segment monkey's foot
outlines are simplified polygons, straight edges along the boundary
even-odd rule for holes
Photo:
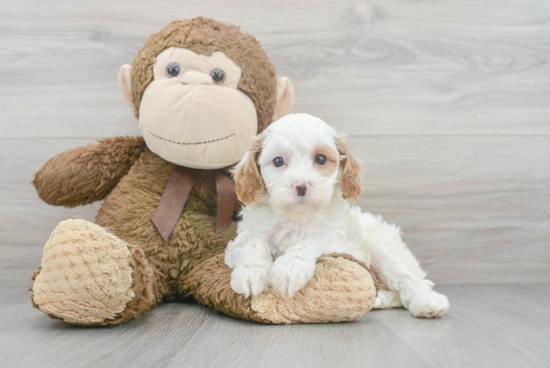
[[[138,315],[135,310],[125,311],[130,303],[139,294],[139,309],[150,309],[152,302],[151,292],[145,286],[147,280],[151,280],[152,272],[147,266],[144,259],[134,259],[126,243],[97,225],[81,219],[70,219],[60,223],[54,231],[45,246],[41,267],[34,275],[31,290],[33,294],[31,299],[35,307],[56,319],[75,324],[88,325],[100,325],[121,323]],[[138,287],[133,287],[133,281],[137,281]],[[146,308],[143,304],[144,299],[148,301]],[[133,279],[133,268],[137,268]]]
[[[376,299],[378,285],[366,266],[347,255],[332,255],[321,257],[317,263],[314,276],[304,288],[296,293],[292,298],[281,298],[280,294],[271,288],[259,295],[249,298],[234,292],[230,287],[231,271],[224,263],[224,254],[220,254],[199,265],[179,283],[183,296],[193,296],[197,301],[218,311],[234,317],[265,323],[280,324],[303,323],[320,323],[350,321],[364,314],[373,307]]]
[[[375,278],[365,266],[350,256],[346,255],[335,254],[320,258],[317,263],[314,276],[303,289],[299,291],[292,297],[281,298],[279,294],[272,289],[256,297],[252,297],[251,308],[256,312],[258,316],[273,323],[320,323],[350,321],[364,314],[373,308],[377,294],[377,289],[375,283]]]

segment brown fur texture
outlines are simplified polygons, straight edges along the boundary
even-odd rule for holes
[[[261,319],[251,307],[251,299],[236,293],[226,286],[230,283],[231,271],[224,263],[225,253],[221,253],[203,262],[199,267],[194,268],[185,279],[181,280],[180,285],[180,289],[184,297],[192,297],[200,303],[209,307],[217,311],[236,318],[249,320],[257,322],[270,323],[269,319]]]
[[[379,284],[375,273],[363,263],[346,254],[333,254],[321,257],[316,267],[316,274],[310,282],[292,298],[281,298],[271,289],[257,297],[246,298],[227,288],[231,277],[231,270],[224,263],[224,254],[219,254],[194,269],[179,288],[185,296],[191,296],[201,303],[215,310],[236,318],[271,324],[310,323],[321,323],[347,321],[362,315],[373,307],[377,295],[376,289]]]
[[[232,222],[227,230],[216,235],[216,189],[211,172],[201,171],[175,227],[167,242],[163,239],[151,219],[174,168],[172,164],[164,160],[146,147],[142,138],[118,137],[63,152],[48,160],[36,174],[33,183],[40,197],[47,203],[71,207],[105,199],[94,224],[84,220],[72,219],[59,224],[46,247],[42,265],[34,275],[31,287],[33,305],[55,319],[70,323],[91,326],[117,325],[139,316],[164,301],[193,297],[201,303],[228,315],[265,323],[287,323],[293,310],[305,310],[303,305],[282,302],[273,297],[260,303],[262,307],[254,311],[255,298],[247,299],[232,292],[229,281],[231,272],[223,261],[225,246],[236,234],[236,222]],[[134,61],[132,84],[136,114],[145,88],[152,79],[155,57],[165,49],[174,46],[187,48],[197,53],[210,54],[215,51],[223,51],[244,71],[239,88],[253,100],[257,110],[260,132],[271,122],[276,96],[275,69],[254,37],[241,33],[237,27],[202,18],[189,21],[177,21],[150,37]],[[337,270],[347,269],[346,264],[351,265],[346,272],[333,272],[327,267],[318,269],[316,277],[326,285],[338,283],[338,279],[354,279],[360,287],[356,291],[363,301],[375,295],[372,276],[354,261],[339,257]],[[334,300],[329,309],[316,309],[315,318],[334,322],[351,319],[344,292],[330,288],[317,290],[328,300]],[[303,298],[302,302],[313,306],[317,292]],[[307,322],[311,320],[306,314],[291,322]],[[112,302],[109,306],[102,304],[101,292]],[[286,310],[282,318],[275,311],[278,305]],[[232,215],[235,221],[241,206],[237,204]],[[70,307],[75,299],[79,304]],[[120,307],[120,300],[127,304]],[[58,250],[48,255],[51,249]]]
[[[181,47],[203,55],[209,56],[216,51],[220,51],[234,61],[242,70],[242,76],[238,85],[238,89],[248,96],[254,103],[258,116],[258,133],[262,131],[271,123],[273,118],[277,91],[276,70],[258,41],[252,36],[243,32],[236,26],[201,17],[195,19],[174,21],[150,37],[139,52],[132,66],[132,91],[136,117],[138,117],[141,99],[145,90],[154,77],[152,68],[156,60],[156,56],[166,49],[172,47]]]
[[[349,199],[355,201],[359,199],[362,193],[362,188],[361,183],[363,170],[358,161],[348,148],[347,141],[344,135],[341,135],[337,141],[337,145],[339,152],[343,157],[342,164],[342,169],[340,181],[340,187],[342,191],[344,199]]]
[[[236,184],[235,187],[238,199],[244,204],[247,205],[257,200],[264,189],[264,184],[259,170],[257,161],[261,153],[263,143],[265,139],[261,134],[252,140],[250,149],[246,161],[238,166],[233,175]]]
[[[93,322],[88,325],[118,324],[140,315],[162,301],[167,301],[183,297],[177,285],[183,282],[188,273],[203,261],[223,252],[228,241],[235,237],[236,225],[233,221],[229,229],[219,234],[215,234],[216,206],[215,186],[210,172],[201,172],[197,181],[190,194],[180,219],[168,241],[164,240],[150,219],[159,201],[173,169],[173,165],[145,148],[139,159],[105,199],[96,219],[96,224],[124,242],[132,252],[133,258],[130,263],[134,271],[132,275],[134,292],[136,296],[128,305],[128,309],[115,317],[100,323]],[[34,182],[38,191],[42,190],[39,183],[49,183],[52,174],[59,180],[60,170],[47,170],[52,167],[48,161],[39,172],[42,180]],[[92,144],[73,150],[76,156],[87,156],[86,150],[96,151],[96,145]],[[35,302],[40,299],[33,285],[34,303],[42,311],[40,303]],[[64,240],[78,247],[80,237]],[[69,170],[62,172],[68,180],[73,173]],[[71,271],[67,268],[58,271],[65,275],[69,275]],[[117,167],[118,161],[112,159],[111,164],[113,169]],[[59,163],[61,158],[56,156],[50,160]],[[81,175],[82,180],[91,179],[82,176],[89,171],[83,171]],[[240,207],[235,207],[235,217]],[[51,198],[54,204],[57,198]]]
[[[99,140],[97,144],[91,145],[84,149],[80,147],[62,152],[46,162],[35,175],[32,183],[35,187],[40,198],[45,202],[52,205],[71,207],[88,204],[105,198],[116,185],[121,178],[128,172],[145,148],[145,143],[142,137],[118,137],[114,138],[107,138]]]
[[[260,302],[237,295],[231,290],[229,282],[231,270],[222,262],[227,242],[236,236],[236,222],[232,223],[229,229],[219,234],[215,234],[216,210],[215,185],[209,172],[202,172],[191,192],[182,214],[171,237],[165,242],[150,219],[172,172],[172,165],[145,148],[139,159],[105,199],[96,219],[96,224],[124,242],[132,255],[129,261],[132,268],[132,290],[135,296],[127,305],[126,309],[112,318],[103,321],[86,323],[50,314],[52,318],[72,323],[90,326],[117,325],[139,316],[163,301],[193,297],[201,303],[231,316],[265,323],[334,322],[350,320],[349,297],[344,298],[336,310],[332,304],[330,309],[324,308],[318,309],[308,317],[301,303],[277,301],[274,295]],[[350,286],[361,298],[353,300],[370,300],[367,294],[376,296],[372,276],[352,267],[346,275],[332,272],[329,267],[318,269],[318,280],[336,280],[339,276],[343,280],[355,279],[357,283]],[[301,302],[311,305],[319,295],[335,301],[343,297],[342,291],[334,289],[323,290],[318,288],[316,292],[309,293]],[[37,296],[36,280],[45,267],[44,263],[34,277],[33,290],[33,304],[39,309],[47,312],[39,302],[41,295]],[[48,182],[50,171],[40,170],[44,182]],[[71,273],[70,269],[58,269],[63,276],[69,278]],[[80,237],[64,241],[77,247]],[[95,150],[95,144],[76,149],[82,151]],[[275,309],[284,307],[285,315],[272,314]],[[362,306],[369,309],[354,309],[354,317],[358,311],[371,309],[369,303]],[[261,313],[254,310],[251,303],[256,303]],[[52,175],[59,175],[59,170],[52,170]],[[359,263],[350,257],[346,262]],[[236,206],[234,216],[238,213],[240,206]],[[273,302],[279,307],[269,307]],[[303,312],[292,314],[299,309]],[[58,156],[51,159],[57,162]]]

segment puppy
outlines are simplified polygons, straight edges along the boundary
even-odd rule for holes
[[[247,296],[258,295],[271,286],[283,296],[291,297],[306,285],[313,276],[317,259],[324,254],[347,253],[364,262],[375,270],[387,290],[380,290],[374,308],[406,307],[416,317],[434,318],[442,316],[449,308],[448,298],[431,290],[434,283],[427,279],[418,262],[400,237],[400,228],[383,222],[382,217],[360,212],[359,208],[350,204],[348,200],[356,201],[360,198],[362,169],[347,147],[345,138],[320,119],[306,114],[295,114],[286,116],[272,124],[252,142],[251,148],[234,170],[237,195],[246,206],[242,211],[236,239],[227,245],[224,262],[232,269],[231,286],[234,291]]]

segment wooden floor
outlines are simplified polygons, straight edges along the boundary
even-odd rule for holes
[[[3,285],[0,290],[0,367],[74,368],[79,367],[179,367],[279,367],[320,368],[355,367],[428,368],[457,367],[494,368],[550,367],[550,286],[447,286],[439,288],[440,292],[447,294],[451,302],[452,310],[440,320],[415,319],[404,309],[369,312],[355,322],[340,324],[271,326],[236,320],[216,313],[198,304],[171,303],[157,308],[144,317],[117,328],[82,328],[47,319],[41,312],[29,308],[28,293],[21,293],[22,285]]]
[[[0,309],[0,367],[268,367],[550,367],[550,47],[550,1],[542,0],[107,0],[0,0]],[[259,39],[281,75],[291,78],[297,95],[294,110],[318,116],[349,135],[351,150],[365,162],[364,193],[359,205],[402,227],[404,239],[442,292],[449,294],[451,311],[442,320],[416,320],[402,310],[369,313],[355,323],[312,326],[265,326],[234,320],[197,305],[172,304],[161,307],[145,317],[115,329],[83,329],[52,321],[31,307],[27,290],[32,274],[40,264],[43,246],[57,223],[70,215],[93,220],[102,203],[74,209],[56,208],[42,203],[29,183],[43,162],[57,153],[107,136],[139,134],[138,124],[118,91],[117,76],[120,65],[131,62],[149,35],[172,21],[200,15],[238,25]]]

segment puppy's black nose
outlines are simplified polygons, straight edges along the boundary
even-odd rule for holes
[[[306,185],[302,185],[304,186],[297,186],[295,187],[297,192],[298,196],[303,197],[306,195],[307,188]]]

